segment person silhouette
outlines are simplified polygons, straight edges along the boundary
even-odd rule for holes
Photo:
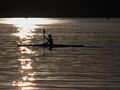
[[[47,39],[46,37],[44,38],[48,40],[47,41],[45,44],[48,46],[49,46],[49,50],[52,50],[53,46],[53,41],[52,36],[53,35],[49,34]]]

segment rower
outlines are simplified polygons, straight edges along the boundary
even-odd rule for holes
[[[47,39],[46,37],[44,38],[48,40],[47,41],[45,44],[49,46],[49,50],[52,50],[53,46],[53,41],[52,36],[53,35],[49,34]]]

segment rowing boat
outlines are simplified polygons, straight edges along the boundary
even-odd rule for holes
[[[86,47],[83,45],[74,45],[62,44],[54,44],[52,45],[53,49],[55,47]],[[50,47],[50,45],[44,44],[17,44],[18,47],[27,46],[31,46],[44,47]]]

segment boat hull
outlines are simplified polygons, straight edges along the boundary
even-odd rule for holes
[[[55,47],[86,47],[83,45],[73,45],[61,44],[54,44],[52,45],[53,49]],[[50,47],[50,45],[42,44],[20,44],[16,45],[19,47],[26,46],[31,46],[44,47]]]

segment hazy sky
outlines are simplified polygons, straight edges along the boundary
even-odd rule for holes
[[[120,12],[119,14],[120,9],[119,0],[8,0],[4,0],[5,2],[0,3],[0,17],[120,17]]]

